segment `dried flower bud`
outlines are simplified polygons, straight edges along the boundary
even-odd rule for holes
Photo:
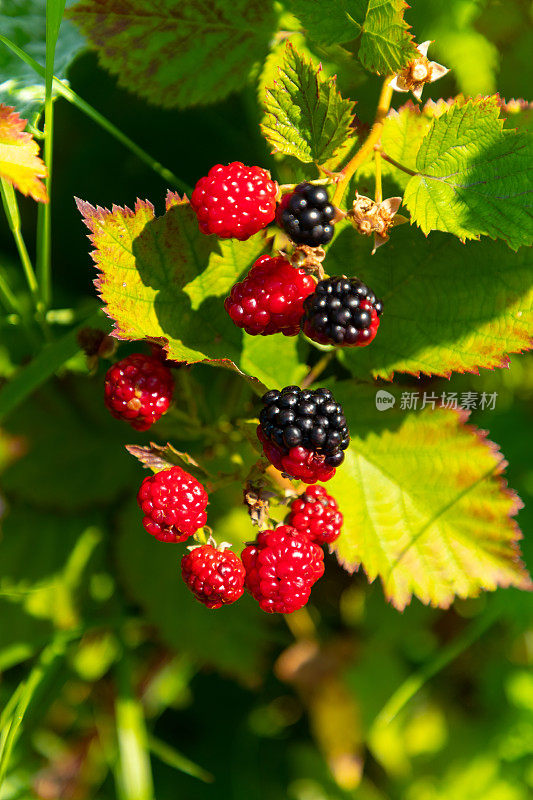
[[[403,92],[411,91],[416,98],[420,100],[423,88],[426,83],[430,83],[442,77],[449,72],[449,69],[435,62],[428,60],[427,53],[430,41],[427,41],[417,46],[419,57],[410,62],[405,68],[395,75],[389,85],[396,91]]]
[[[406,217],[396,214],[402,202],[402,197],[389,198],[379,203],[367,197],[356,193],[352,211],[350,212],[349,217],[357,230],[363,235],[369,235],[374,234],[374,247],[372,253],[389,239],[389,232],[391,228],[408,221]]]

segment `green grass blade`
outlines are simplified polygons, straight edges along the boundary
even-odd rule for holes
[[[203,782],[210,783],[214,781],[213,775],[192,761],[168,744],[153,736],[149,736],[148,742],[151,752],[161,761],[167,765],[190,776],[197,778]]]
[[[57,93],[80,110],[120,142],[159,175],[162,179],[175,187],[182,192],[191,194],[193,189],[170,170],[162,165],[134,142],[125,134],[63,82],[54,77],[53,87]],[[30,56],[4,36],[0,34],[0,41],[42,77],[46,76],[44,68]]]
[[[51,643],[43,650],[39,659],[22,688],[18,687],[15,691],[18,695],[18,701],[14,709],[10,724],[3,740],[0,755],[0,792],[8,769],[13,749],[20,734],[22,723],[27,710],[41,683],[55,667],[56,663],[61,659],[72,636],[72,632],[59,631],[55,636]]]
[[[144,713],[141,702],[135,696],[132,684],[132,669],[128,653],[125,648],[117,667],[118,690],[116,700],[115,714],[119,755],[117,767],[117,783],[121,797],[125,800],[153,800],[154,796],[148,741]]]
[[[57,40],[65,5],[65,0],[47,0],[46,11],[46,46],[45,79],[45,94],[44,159],[48,174],[45,182],[49,199],[48,203],[39,205],[38,212],[37,239],[37,276],[43,302],[45,309],[50,306],[51,296],[51,228],[53,149],[53,120],[54,116],[53,99],[54,63]]]
[[[0,185],[3,204],[7,220],[15,241],[28,286],[35,302],[36,307],[38,307],[39,289],[37,280],[22,236],[19,209],[14,189],[11,183],[4,178],[0,178]]]
[[[481,637],[485,631],[495,623],[500,613],[499,611],[491,610],[472,622],[468,628],[438,652],[436,656],[432,659],[419,670],[408,677],[390,697],[376,717],[372,725],[369,738],[370,741],[376,731],[390,724],[408,703],[432,677],[442,670]]]

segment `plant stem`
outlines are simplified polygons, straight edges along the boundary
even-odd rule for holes
[[[2,750],[0,756],[0,790],[8,768],[13,748],[18,738],[20,727],[29,705],[41,683],[54,668],[57,662],[64,654],[68,644],[72,637],[72,631],[59,631],[55,636],[51,643],[43,650],[37,663],[31,672],[22,690],[15,690],[19,696],[15,712],[12,718],[10,726],[4,738]]]
[[[190,194],[193,189],[167,168],[162,165],[140,147],[69,87],[54,76],[53,87],[57,93],[84,113],[120,142],[140,159],[155,171],[165,181],[171,184],[181,191]],[[39,75],[44,78],[45,72],[44,68],[30,56],[1,34],[0,41],[4,44]]]
[[[129,653],[123,642],[123,654],[117,665],[117,695],[115,703],[115,712],[119,757],[117,768],[117,783],[120,795],[125,800],[153,800],[153,786],[147,733],[143,708],[141,703],[134,694],[132,682],[132,666]]]
[[[376,731],[390,724],[411,699],[417,694],[427,681],[444,668],[481,637],[484,632],[496,622],[500,613],[497,609],[481,615],[464,631],[446,646],[430,661],[419,670],[407,678],[392,695],[377,715],[370,729],[369,740],[371,740]]]
[[[37,274],[42,302],[45,310],[50,306],[51,298],[51,226],[52,192],[53,127],[53,118],[54,114],[52,89],[55,51],[62,10],[58,8],[55,0],[47,0],[46,7],[46,56],[45,67],[44,148],[44,160],[47,170],[47,176],[44,180],[48,195],[48,203],[39,205],[37,225]]]
[[[380,152],[383,159],[398,169],[412,176],[420,174],[416,172],[398,162],[394,159],[381,150]]]
[[[22,318],[22,311],[17,298],[10,288],[4,275],[0,271],[0,300],[8,313],[13,313]]]
[[[379,143],[383,127],[384,120],[389,110],[393,93],[393,89],[389,86],[392,76],[387,76],[383,83],[379,99],[374,122],[367,138],[361,147],[340,173],[340,178],[331,202],[335,205],[339,205],[343,197],[349,182],[351,178],[358,168],[371,152],[375,144]]]
[[[20,216],[16,196],[12,185],[5,179],[1,177],[0,184],[3,204],[9,226],[15,241],[25,276],[36,307],[39,308],[39,289],[37,281],[21,231]]]
[[[301,383],[301,388],[306,389],[316,381],[326,368],[335,355],[336,350],[331,350],[324,355],[310,370]]]
[[[382,191],[382,184],[381,161],[381,153],[379,149],[376,149],[374,154],[375,162],[375,199],[376,203],[381,203],[383,198]]]

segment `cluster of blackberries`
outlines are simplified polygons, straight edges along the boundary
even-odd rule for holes
[[[335,277],[318,282],[314,292],[306,297],[303,303],[304,311],[302,322],[302,329],[309,338],[320,343],[348,347],[364,346],[370,343],[376,335],[382,311],[382,303],[364,283],[355,278]]]
[[[329,243],[333,237],[334,231],[334,221],[336,210],[329,200],[328,194],[325,188],[308,183],[301,183],[290,193],[284,196],[276,211],[276,220],[295,244],[316,247]]]

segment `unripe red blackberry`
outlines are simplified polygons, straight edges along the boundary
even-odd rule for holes
[[[289,386],[280,391],[275,390],[267,392],[262,398],[264,406],[259,415],[260,423],[258,434],[266,456],[279,469],[278,462],[283,464],[283,472],[311,483],[328,480],[334,473],[334,469],[344,461],[344,450],[348,447],[350,439],[346,420],[341,405],[336,403],[330,391],[324,388],[313,390],[301,390],[296,386]],[[309,469],[307,478],[290,470],[296,465],[287,463],[287,456],[291,462],[305,462]],[[319,466],[331,471],[326,478],[321,475]],[[274,448],[265,448],[266,441]]]
[[[194,477],[176,465],[148,477],[143,480],[137,496],[138,503],[144,515],[143,524],[147,532],[164,542],[183,542],[206,524],[206,507],[208,503],[208,496],[204,488]]]
[[[159,359],[139,353],[135,353],[115,363],[108,371],[105,378],[105,388],[104,401],[111,414],[118,419],[125,419],[135,430],[144,431],[151,427],[167,410],[171,402],[174,384],[171,371]]]
[[[336,471],[335,467],[326,465],[325,457],[299,446],[284,450],[268,440],[265,436],[260,426],[257,427],[257,435],[262,447],[265,456],[274,467],[284,474],[295,480],[300,480],[311,485],[317,481],[327,482],[334,476]]]
[[[331,241],[334,233],[334,220],[337,210],[330,204],[327,191],[323,186],[316,186],[309,183],[301,183],[290,193],[283,196],[276,213],[276,221],[295,244],[318,247],[326,244]]]
[[[234,323],[251,335],[268,335],[280,332],[287,336],[296,336],[300,329],[300,321],[303,314],[303,301],[314,290],[316,283],[303,269],[294,268],[284,257],[271,257],[265,254],[257,260],[244,280],[234,285],[229,296],[225,299],[225,308]]]
[[[274,220],[276,208],[276,200],[279,189],[278,185],[271,177],[268,171],[257,166],[249,167],[239,162],[232,162],[227,165],[218,164],[211,168],[208,175],[199,180],[192,194],[191,205],[196,213],[201,231],[207,234],[215,234],[220,238],[235,238],[241,240],[246,240]]]
[[[302,331],[311,339],[322,344],[332,344],[343,347],[358,347],[368,345],[374,338],[378,329],[383,306],[381,301],[377,300],[373,292],[362,282],[356,278],[332,277],[318,283],[313,293],[308,296],[304,302],[305,311],[302,320]]]
[[[245,569],[240,559],[230,550],[219,550],[208,544],[191,549],[181,560],[182,578],[198,600],[210,609],[217,609],[226,604],[231,604],[241,597],[244,591]]]
[[[272,530],[266,530],[259,533],[255,542],[244,549],[241,556],[246,572],[246,588],[259,603],[262,610],[271,613],[290,613],[302,607],[307,603],[313,585],[324,573],[323,553],[320,547],[302,536],[292,527],[284,525]]]
[[[292,501],[286,522],[312,541],[319,545],[329,544],[336,540],[340,535],[343,522],[343,517],[334,498],[328,494],[325,488],[319,485],[308,486],[303,494]]]

